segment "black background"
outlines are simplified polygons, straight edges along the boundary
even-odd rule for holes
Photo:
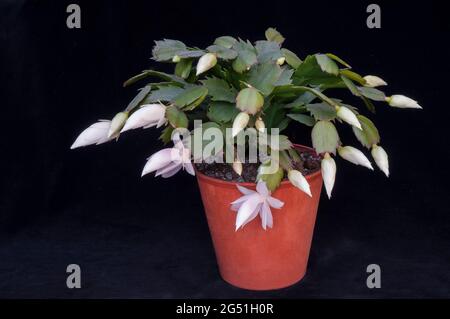
[[[448,139],[449,93],[447,89],[450,55],[447,44],[450,33],[448,14],[441,2],[376,1],[382,8],[382,29],[367,29],[367,1],[306,1],[284,2],[210,1],[205,3],[168,1],[2,1],[0,9],[1,41],[1,128],[0,297],[15,298],[181,298],[300,297],[325,298],[360,297],[365,298],[450,297],[450,213],[448,207],[449,152]],[[301,283],[283,290],[268,292],[252,292],[231,287],[220,279],[196,181],[185,173],[166,180],[139,176],[146,158],[161,147],[156,129],[131,131],[115,142],[71,151],[69,147],[82,130],[100,118],[110,118],[125,107],[138,87],[123,89],[121,85],[125,79],[148,67],[169,71],[171,66],[149,60],[154,40],[165,38],[179,39],[191,46],[207,47],[219,35],[237,36],[254,41],[263,38],[265,28],[275,26],[287,39],[285,46],[302,56],[317,52],[332,52],[349,61],[358,73],[379,75],[389,83],[387,94],[405,94],[419,101],[425,110],[398,110],[380,104],[374,120],[381,132],[382,144],[390,156],[391,177],[387,180],[379,170],[372,172],[339,159],[336,185],[331,202],[322,193],[307,275]],[[382,288],[371,290],[366,287],[366,266],[373,262],[382,266]],[[66,289],[66,266],[73,262],[82,267],[82,289]],[[66,6],[72,2],[81,5],[82,29],[66,28]],[[290,131],[295,142],[310,145],[309,132],[294,126]],[[339,132],[344,143],[360,147],[347,128]],[[339,96],[356,103],[350,95]]]

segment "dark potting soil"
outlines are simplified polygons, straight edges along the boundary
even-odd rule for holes
[[[261,163],[244,163],[242,175],[240,176],[233,170],[231,165],[226,163],[199,163],[195,166],[200,172],[210,177],[216,178],[221,180],[239,182],[256,182],[256,178],[258,173],[258,168]],[[301,160],[293,163],[294,168],[299,171],[305,176],[314,172],[320,169],[321,157],[310,152],[306,151],[299,151],[299,153]]]

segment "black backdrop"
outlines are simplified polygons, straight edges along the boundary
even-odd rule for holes
[[[0,297],[146,298],[201,297],[450,297],[450,213],[447,205],[449,169],[448,131],[449,101],[447,89],[450,51],[446,45],[450,34],[449,22],[445,8],[440,2],[377,1],[382,10],[382,29],[367,29],[366,8],[370,2],[308,1],[257,3],[246,2],[150,1],[2,1],[1,8],[1,137]],[[205,47],[221,34],[257,40],[268,26],[276,27],[287,39],[286,46],[301,56],[317,52],[332,52],[348,60],[360,73],[381,75],[389,84],[386,92],[405,94],[419,101],[425,110],[399,110],[380,105],[374,120],[381,132],[382,144],[390,155],[391,177],[387,180],[379,170],[374,173],[339,159],[336,187],[331,201],[322,195],[307,276],[300,284],[275,292],[249,292],[229,286],[219,276],[196,182],[185,173],[166,180],[139,176],[146,158],[160,148],[155,129],[130,131],[117,142],[71,151],[69,147],[81,130],[100,118],[110,118],[134,97],[136,87],[122,89],[123,80],[149,66],[165,70],[169,67],[149,60],[153,40],[175,38],[194,46]],[[82,267],[82,289],[66,289],[66,266],[73,262]],[[382,267],[382,288],[371,290],[366,287],[366,266],[373,262]],[[81,5],[82,29],[67,29],[66,24],[66,6],[72,2]],[[290,131],[296,143],[311,144],[306,130],[296,127]],[[355,143],[349,131],[342,133],[342,140]]]

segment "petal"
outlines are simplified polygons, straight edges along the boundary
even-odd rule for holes
[[[174,175],[179,171],[181,170],[182,166],[183,165],[178,165],[177,167],[170,171],[164,174],[162,174],[163,179],[164,178],[168,178]]]
[[[161,168],[156,171],[155,177],[166,174],[167,173],[172,171],[176,168],[181,169],[182,165],[183,164],[175,162],[171,162],[166,166]]]
[[[255,191],[251,190],[237,184],[236,185],[240,192],[246,195],[255,193]]]
[[[257,213],[256,215],[254,214],[255,210],[259,207],[257,206],[262,203],[261,197],[257,194],[253,194],[245,201],[242,204],[238,211],[236,218],[236,230],[237,230],[257,216]]]
[[[284,206],[284,202],[283,202],[280,200],[270,196],[266,199],[269,205],[274,208],[279,209]]]
[[[261,180],[259,181],[258,182],[256,188],[257,192],[264,197],[266,197],[270,195],[270,193],[265,182]]]
[[[384,173],[388,178],[389,176],[389,165],[388,156],[386,152],[382,147],[375,144],[372,146],[372,150],[371,153],[377,165]]]
[[[193,166],[191,162],[186,162],[188,163],[183,163],[183,166],[184,168],[190,175],[195,176],[195,171]]]
[[[266,230],[267,226],[271,228],[272,228],[273,224],[273,220],[272,213],[269,206],[267,202],[264,202],[260,210],[260,216],[263,229]]]

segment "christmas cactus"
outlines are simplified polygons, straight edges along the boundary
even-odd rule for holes
[[[169,177],[183,169],[194,176],[195,172],[193,163],[199,160],[194,154],[195,138],[186,138],[184,131],[190,130],[187,137],[192,137],[198,126],[194,126],[194,121],[200,121],[202,129],[214,128],[223,132],[224,146],[214,152],[213,161],[231,154],[228,163],[238,175],[246,169],[245,159],[235,154],[237,138],[246,131],[258,136],[269,137],[267,157],[257,159],[260,166],[256,191],[239,186],[243,196],[231,204],[231,208],[238,211],[236,229],[242,226],[260,214],[264,228],[272,226],[270,208],[280,208],[284,204],[270,196],[285,177],[297,188],[311,196],[307,180],[294,164],[300,157],[287,136],[277,134],[291,124],[311,126],[312,147],[322,158],[320,166],[327,194],[330,198],[335,181],[336,165],[334,158],[338,155],[351,163],[373,169],[370,161],[362,151],[350,145],[343,145],[338,134],[337,127],[350,125],[357,140],[369,150],[375,163],[384,174],[389,175],[388,155],[380,144],[380,136],[375,124],[357,108],[327,94],[328,89],[340,89],[349,90],[371,114],[375,112],[374,102],[382,102],[396,108],[421,108],[417,102],[403,95],[388,96],[376,87],[388,85],[381,78],[373,75],[362,76],[354,71],[346,61],[331,53],[319,53],[300,57],[283,46],[285,38],[272,27],[265,32],[266,39],[253,43],[229,36],[221,36],[205,49],[190,47],[177,40],[156,41],[152,54],[154,61],[174,64],[174,73],[170,74],[153,70],[146,70],[126,81],[123,86],[129,86],[137,82],[144,82],[138,93],[125,109],[117,114],[110,120],[102,120],[90,126],[78,136],[71,148],[95,144],[99,144],[116,139],[125,132],[133,129],[154,127],[162,128],[161,141],[166,144],[173,140],[174,146],[161,150],[148,159],[142,174],[156,172],[156,176]],[[275,169],[264,171],[269,165]]]

